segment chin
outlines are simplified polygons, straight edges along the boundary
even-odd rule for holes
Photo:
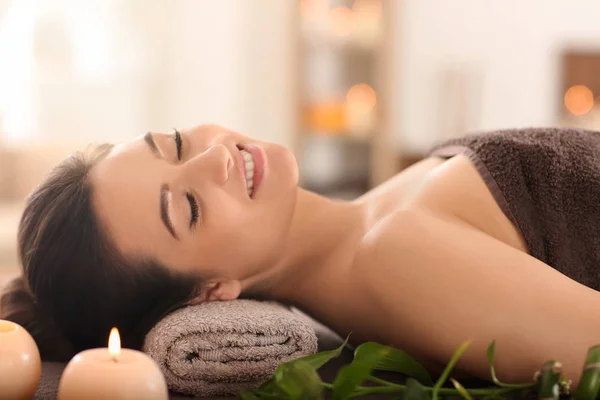
[[[292,151],[288,149],[284,149],[288,172],[290,176],[290,182],[293,187],[297,187],[299,180],[299,169],[296,157],[295,156]]]

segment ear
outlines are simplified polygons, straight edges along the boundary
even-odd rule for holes
[[[202,285],[201,292],[197,297],[189,301],[187,304],[191,305],[198,304],[209,301],[224,301],[237,299],[241,293],[241,283],[237,280],[226,280],[228,281],[209,282]]]

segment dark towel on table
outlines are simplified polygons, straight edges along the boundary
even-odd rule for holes
[[[479,133],[449,140],[434,146],[431,155],[446,157],[461,154],[468,156],[481,174],[502,210],[520,230],[532,256],[544,262],[573,279],[593,289],[600,290],[600,132],[568,128],[531,128]]]

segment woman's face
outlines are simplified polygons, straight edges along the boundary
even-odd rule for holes
[[[150,257],[177,271],[194,272],[206,279],[242,279],[253,275],[277,258],[287,236],[295,205],[298,176],[297,165],[293,154],[281,146],[260,142],[215,125],[203,125],[177,133],[151,133],[130,142],[116,146],[92,171],[91,178],[94,189],[94,204],[100,220],[121,252],[127,256]]]

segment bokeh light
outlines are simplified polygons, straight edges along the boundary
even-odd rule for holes
[[[366,109],[371,109],[376,106],[377,100],[377,96],[375,90],[370,86],[364,83],[363,83],[352,86],[349,90],[346,95],[346,99],[348,103],[359,104]]]
[[[302,17],[305,18],[312,18],[315,16],[317,9],[316,5],[314,0],[300,0],[299,5],[299,9]]]
[[[576,85],[569,88],[566,93],[564,97],[564,104],[568,111],[574,115],[578,116],[587,114],[594,106],[594,94],[587,86],[583,85]]]
[[[354,0],[352,10],[355,14],[365,15],[369,18],[372,18],[377,21],[381,18],[383,9],[382,8],[382,2],[378,0]]]
[[[331,10],[331,29],[333,34],[340,37],[344,37],[348,36],[352,33],[353,17],[353,13],[351,9],[345,6],[337,6]]]

